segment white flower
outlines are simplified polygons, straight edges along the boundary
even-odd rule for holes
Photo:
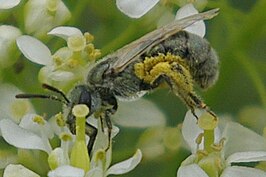
[[[248,177],[252,176],[261,177],[266,177],[266,172],[256,169],[249,167],[245,167],[236,165],[237,163],[244,162],[251,162],[266,161],[266,142],[265,138],[246,128],[236,123],[228,122],[224,128],[221,136],[217,134],[214,136],[219,140],[220,137],[225,138],[225,144],[222,143],[217,151],[207,154],[203,161],[199,160],[197,156],[195,139],[197,138],[202,131],[197,127],[197,123],[195,117],[189,111],[186,115],[185,120],[183,125],[183,129],[182,133],[191,150],[193,154],[184,161],[181,166],[178,170],[177,175],[179,177],[193,177],[196,175],[200,177],[208,177],[207,173],[213,173],[218,170],[221,177]],[[206,171],[201,168],[204,167],[211,161],[213,165],[213,159],[214,161],[218,160],[220,165],[218,169],[212,168],[213,166]],[[235,165],[231,166],[233,162]]]
[[[196,22],[193,24],[185,28],[185,30],[191,33],[196,34],[202,37],[204,37],[206,30],[205,24],[204,24],[203,20]],[[186,17],[190,16],[191,15],[198,14],[198,12],[194,7],[192,4],[187,4],[178,10],[176,14],[176,20]]]
[[[56,169],[51,171],[48,173],[48,177],[84,177],[84,170],[74,167],[73,167],[69,165],[63,165],[65,166],[61,166]]]
[[[33,62],[44,66],[41,70],[39,74],[39,78],[43,83],[65,82],[74,78],[74,74],[72,72],[61,70],[56,70],[56,67],[51,53],[47,46],[45,45],[40,41],[30,36],[25,35],[18,38],[17,39],[17,44],[19,48],[26,58]],[[66,50],[69,55],[68,58],[72,53],[67,49],[65,50],[60,50],[58,51],[63,51],[64,54]]]
[[[52,170],[58,167],[58,166],[69,165],[69,148],[72,144],[69,143],[73,140],[72,135],[66,125],[64,124],[59,125],[59,119],[62,119],[62,114],[57,114],[57,121],[52,121],[48,122],[41,117],[37,115],[33,114],[28,114],[23,117],[19,125],[15,123],[9,119],[4,119],[0,121],[0,134],[7,143],[16,147],[17,148],[36,150],[40,150],[45,152],[49,155],[48,160],[49,165]],[[50,144],[49,139],[53,139],[55,132],[61,135],[60,137],[61,141],[61,147],[57,147],[53,150]],[[2,162],[6,159],[10,163],[17,162],[9,158],[12,158],[12,154],[7,157],[0,157],[1,161],[1,169],[7,165]],[[26,161],[32,159],[25,159]],[[54,120],[55,118],[51,119]]]
[[[98,132],[92,153],[92,156],[90,164],[89,170],[85,175],[85,177],[105,177],[112,174],[123,174],[128,172],[134,169],[139,163],[141,159],[142,155],[141,151],[137,150],[135,154],[130,158],[126,160],[113,165],[110,167],[111,162],[112,150],[112,144],[107,151],[105,150],[108,145],[109,142],[107,133],[106,128],[104,132],[103,133],[100,129]],[[84,170],[76,168],[72,166],[66,164],[64,165],[58,166],[57,168],[49,172],[48,176],[51,177],[57,176],[64,177],[77,177],[84,176]],[[89,123],[96,127],[100,127],[100,121],[91,118]],[[111,135],[112,138],[117,134],[119,130],[117,127],[113,126],[113,127]]]
[[[26,58],[35,63],[42,65],[51,65],[52,63],[52,56],[50,51],[48,47],[42,43],[42,42],[35,38],[27,35],[24,35],[17,38],[17,45]]]
[[[138,149],[134,155],[130,158],[126,160],[113,165],[107,170],[106,175],[107,176],[111,174],[117,175],[124,174],[132,170],[140,163],[142,156],[142,154],[140,150]]]
[[[48,33],[48,34],[57,36],[62,38],[67,41],[68,47],[73,51],[81,51],[85,48],[86,44],[86,40],[85,38],[79,29],[72,27],[63,26],[55,28]]]
[[[69,10],[68,9],[61,0],[30,0],[25,4],[24,8],[25,14],[25,29],[28,34],[33,34],[36,36],[41,37],[54,27],[60,25],[64,24],[66,21],[70,19],[71,15]]]
[[[73,27],[62,26],[60,27],[56,27],[47,34],[60,37],[67,41],[68,47],[63,47],[59,49],[52,55],[50,51],[47,46],[37,39],[33,37],[26,35],[21,36],[17,38],[17,45],[26,58],[35,63],[40,64],[45,66],[41,69],[39,73],[39,79],[41,82],[50,84],[64,90],[69,90],[73,84],[79,81],[84,79],[85,72],[87,71],[90,64],[94,62],[95,58],[99,57],[100,51],[94,48],[94,45],[90,42],[93,40],[93,36],[88,33],[82,34],[80,30]]]
[[[135,3],[135,5],[130,4],[132,3],[139,0],[124,2],[126,0],[117,0],[117,6],[121,8],[123,12],[132,17],[134,17],[136,18],[141,16],[146,13],[149,9],[145,9],[147,11],[143,11],[146,6],[150,7],[152,6],[148,6],[148,4],[151,5],[157,1],[151,1],[141,0],[141,2],[137,3]],[[194,8],[193,4],[189,3],[191,4],[187,4],[181,7],[176,13],[175,19],[178,20],[191,15],[198,14],[198,11]],[[195,23],[184,29],[185,30],[191,33],[196,34],[202,37],[204,37],[206,29],[204,22],[202,20]],[[120,7],[120,3],[124,5]],[[161,21],[160,23],[165,23]],[[138,14],[139,16],[135,15]],[[140,5],[140,7],[137,6]],[[145,5],[142,4],[144,3]]]
[[[128,16],[132,18],[139,18],[143,16],[144,15],[156,5],[160,0],[116,0],[116,4],[119,10]],[[202,9],[206,6],[207,2],[207,0],[197,0],[190,2],[192,1],[190,0],[178,0],[176,3],[182,8],[188,4],[192,3],[193,2],[193,6],[194,4],[198,9]]]
[[[108,147],[109,141],[106,128],[103,133],[100,128],[99,129],[94,146],[92,153],[92,158],[86,176],[83,169],[76,168],[70,165],[71,161],[69,159],[69,148],[73,145],[65,142],[70,140],[72,144],[74,140],[65,129],[67,127],[61,125],[60,130],[53,131],[57,129],[53,123],[60,121],[62,114],[56,115],[51,121],[47,122],[40,116],[33,114],[24,116],[19,125],[18,125],[9,119],[4,119],[0,121],[0,131],[2,136],[6,142],[18,148],[37,150],[45,151],[49,156],[48,161],[51,170],[48,174],[49,177],[83,177],[84,175],[87,177],[105,177],[112,174],[123,174],[134,169],[141,160],[142,154],[138,149],[134,156],[126,160],[111,166],[112,147],[111,143],[108,151],[104,150]],[[53,138],[55,132],[60,133],[61,129],[61,147],[58,147],[53,150],[49,142],[49,139]],[[100,126],[100,121],[90,117],[90,123],[96,127],[101,127]],[[119,130],[117,127],[113,126],[111,134],[111,139],[117,134]],[[30,174],[30,170],[23,168],[24,171]],[[14,169],[14,173],[17,174],[18,169]],[[56,118],[58,119],[57,121],[53,120]],[[6,169],[7,173],[10,169]]]
[[[3,9],[10,9],[16,6],[20,3],[20,0],[0,0],[0,10]]]
[[[137,150],[135,154],[130,158],[126,160],[113,165],[109,167],[111,160],[111,156],[103,150],[98,150],[94,155],[92,159],[92,164],[90,169],[85,175],[85,177],[106,177],[110,175],[117,175],[124,174],[134,169],[139,163],[141,159],[142,155],[140,150]],[[63,166],[60,166],[54,170],[50,171],[48,174],[49,177],[83,177],[85,172],[81,169],[77,168],[67,165]]]
[[[132,18],[139,18],[145,14],[160,1],[158,0],[116,0],[116,4],[119,10],[126,14],[127,15]]]
[[[40,177],[40,175],[39,175],[23,166],[24,165],[19,165],[11,164],[6,167],[4,172],[3,177],[19,177],[17,176],[22,177]]]
[[[52,35],[60,37],[65,40],[67,41],[69,37],[78,35],[82,36],[83,35],[80,30],[74,27],[66,26],[59,26],[61,27],[57,27],[53,29],[49,32],[47,33],[50,35]]]
[[[28,113],[32,113],[34,112],[32,104],[28,101],[30,100],[20,100],[15,98],[15,95],[19,93],[23,93],[19,89],[12,85],[8,84],[1,84],[0,87],[1,98],[0,101],[0,111],[1,113],[0,120],[3,119],[12,119],[14,122],[19,123],[23,116],[27,114]]]
[[[10,66],[15,63],[19,56],[19,54],[17,51],[17,49],[15,43],[16,38],[21,35],[21,33],[19,29],[15,27],[7,25],[0,25],[0,68],[6,68]],[[0,3],[1,5],[1,1]]]
[[[90,169],[85,176],[88,177],[105,177],[112,174],[124,174],[132,170],[140,163],[142,156],[141,150],[137,150],[135,154],[130,158],[126,160],[113,165],[110,167],[111,162],[112,158],[112,144],[110,144],[109,150],[105,151],[105,150],[108,145],[109,142],[107,132],[106,128],[104,132],[100,131],[98,131],[95,144],[92,153],[93,155],[91,160]],[[115,137],[119,131],[119,129],[115,126],[114,125],[111,134],[111,139]],[[96,122],[89,122],[92,124],[96,127],[100,127],[100,123],[98,120],[96,124]]]
[[[42,150],[48,153],[50,153],[52,149],[50,144],[49,143],[47,135],[46,136],[45,131],[49,132],[49,130],[44,130],[44,127],[40,127],[43,125],[38,126],[40,131],[39,130],[38,134],[34,133],[34,131],[23,128],[15,123],[9,119],[4,119],[0,121],[0,129],[2,136],[5,140],[8,143],[18,148],[29,149],[35,149]]]

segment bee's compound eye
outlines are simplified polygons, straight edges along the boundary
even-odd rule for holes
[[[80,104],[85,104],[90,107],[91,103],[91,95],[89,91],[87,90],[83,90],[80,95],[79,105]]]
[[[70,99],[73,105],[80,104],[84,104],[88,106],[90,110],[91,108],[91,97],[90,88],[89,90],[88,86],[84,85],[80,85],[76,86],[71,92],[70,95]]]

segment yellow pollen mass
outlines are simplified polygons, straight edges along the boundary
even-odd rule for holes
[[[166,55],[164,54],[159,54],[158,56],[152,57],[146,57],[143,62],[135,63],[134,68],[136,76],[143,80],[147,83],[152,84],[159,76],[164,75],[171,79],[172,84],[177,86],[173,86],[175,87],[183,87],[187,88],[188,91],[192,91],[193,89],[191,74],[190,73],[187,65],[183,59],[181,57],[167,53]]]

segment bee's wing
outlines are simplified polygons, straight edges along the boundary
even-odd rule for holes
[[[187,27],[198,21],[203,20],[210,19],[217,15],[219,10],[220,9],[213,9],[211,10],[197,14],[186,17],[179,20],[176,20],[171,23],[164,26],[156,30],[149,33],[135,41],[129,44],[118,50],[112,54],[111,54],[105,57],[109,58],[113,58],[114,57],[118,59],[110,65],[109,70],[106,72],[113,72],[117,73],[123,71],[125,67],[136,59],[148,49],[154,46],[162,41],[166,39],[170,36]]]

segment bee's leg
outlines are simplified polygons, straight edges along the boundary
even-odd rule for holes
[[[164,73],[160,73],[159,75],[156,75],[156,78],[153,82],[154,85],[157,86],[164,80],[166,82],[176,95],[180,97],[186,104],[191,111],[197,120],[199,118],[198,117],[195,112],[195,108],[197,108],[204,109],[208,111],[206,104],[194,93],[193,88],[193,80],[191,75],[188,69],[183,65],[179,63],[175,62],[171,63],[169,63],[167,70],[164,70]]]
[[[190,108],[191,112],[196,119],[198,120],[199,117],[196,115],[195,110],[194,108]]]
[[[106,113],[106,117],[105,117],[107,129],[108,129],[108,144],[106,149],[104,150],[106,151],[110,148],[111,144],[111,137],[112,127],[112,123],[110,118],[110,114]]]
[[[113,94],[109,94],[105,96],[105,100],[103,102],[106,108],[106,110],[105,110],[103,115],[104,117],[105,122],[104,122],[107,128],[108,138],[108,144],[106,149],[104,150],[106,151],[110,148],[111,144],[111,136],[112,128],[111,115],[113,115],[116,111],[118,107],[117,101],[115,97],[115,96],[111,95]]]
[[[90,137],[87,147],[89,155],[91,155],[91,153],[96,137],[98,131],[96,127],[93,126],[87,122],[86,121],[85,131],[86,135],[88,135]],[[68,118],[67,123],[71,132],[71,133],[76,134],[76,123],[73,115],[72,115],[68,116]]]
[[[104,132],[104,125],[103,118],[104,120],[103,116],[101,116],[99,117],[100,121],[101,127],[102,132]]]
[[[193,92],[189,93],[189,95],[191,99],[192,100],[193,100],[197,108],[206,110],[206,111],[214,117],[216,118],[217,117],[214,112],[212,112],[208,106],[202,101],[193,93],[191,93]],[[192,114],[197,118],[198,118],[195,114],[194,110],[195,109],[191,108]]]
[[[96,127],[93,126],[86,122],[85,133],[90,137],[87,147],[89,155],[91,156],[91,152],[96,138],[97,132],[98,131]]]

